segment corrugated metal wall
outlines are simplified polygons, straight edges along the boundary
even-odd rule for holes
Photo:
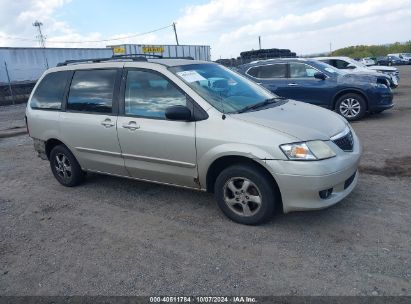
[[[147,54],[160,55],[165,58],[170,57],[192,57],[197,60],[209,61],[211,60],[210,51],[210,46],[198,45],[151,45],[129,44],[124,44],[120,45],[114,45],[109,47],[115,48],[120,50],[124,50],[124,52],[120,52],[115,54]],[[147,52],[142,49],[144,48],[159,48],[163,49],[163,52]]]
[[[0,47],[0,83],[7,83],[7,76],[4,63],[6,61],[11,82],[36,81],[47,68],[55,67],[59,63],[68,60],[100,58],[105,58],[113,56],[113,47],[124,49],[124,54],[148,54],[161,55],[164,57],[192,57],[197,60],[210,61],[210,46],[192,45],[146,45],[126,44],[102,48],[26,48]],[[147,49],[143,52],[143,48],[161,48],[162,52],[155,52],[147,53]]]
[[[111,48],[28,48],[0,48],[0,83],[8,82],[4,62],[6,62],[10,77],[12,82],[31,81],[37,80],[48,67],[54,67],[59,63],[67,60],[96,58],[105,58],[110,57],[114,54]]]

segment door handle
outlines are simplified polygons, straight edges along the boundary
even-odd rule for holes
[[[135,121],[132,121],[128,122],[128,124],[123,124],[122,127],[130,130],[133,131],[140,128],[140,127]]]
[[[298,86],[298,84],[294,83],[288,83],[288,86]]]
[[[105,120],[101,122],[101,126],[102,125],[107,128],[115,126],[115,123],[112,122],[111,119],[107,118]]]

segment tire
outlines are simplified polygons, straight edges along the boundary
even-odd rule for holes
[[[366,111],[366,103],[364,99],[361,95],[354,93],[345,94],[338,98],[335,107],[336,112],[348,120],[353,121],[361,119],[365,115]]]
[[[235,222],[248,225],[256,225],[261,224],[269,220],[273,215],[276,205],[280,203],[280,199],[278,194],[277,189],[265,172],[256,166],[248,165],[234,165],[223,170],[216,179],[214,191],[217,202],[219,207],[226,216]],[[248,186],[243,185],[247,182]]]
[[[78,185],[84,181],[85,174],[82,170],[79,164],[74,156],[66,146],[62,145],[57,145],[51,150],[50,155],[50,165],[52,173],[59,183],[63,185],[68,187],[72,187]]]

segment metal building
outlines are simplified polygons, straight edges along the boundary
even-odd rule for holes
[[[32,48],[26,47],[22,48],[18,47],[0,47],[0,83],[8,83],[7,71],[11,82],[36,81],[47,68],[55,67],[59,62],[63,62],[67,60],[95,58],[105,58],[113,56],[113,50],[110,48]]]
[[[200,45],[153,45],[131,44],[123,44],[119,45],[113,45],[108,47],[112,48],[115,55],[143,54],[161,55],[165,58],[170,57],[191,57],[197,60],[210,61],[211,59],[210,50],[210,46]]]

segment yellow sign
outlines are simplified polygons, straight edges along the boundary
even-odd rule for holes
[[[143,46],[142,49],[143,53],[163,53],[164,51],[164,47],[162,46]]]
[[[114,47],[113,49],[113,53],[116,55],[125,54],[125,48],[123,47]]]

